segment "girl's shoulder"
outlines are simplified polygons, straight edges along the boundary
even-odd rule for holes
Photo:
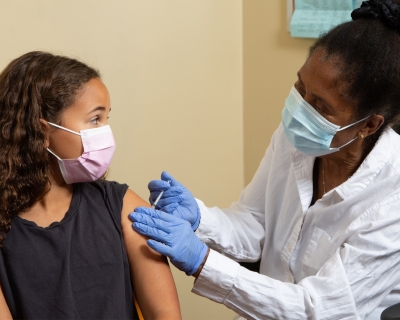
[[[82,183],[81,186],[81,190],[82,194],[90,196],[101,195],[103,198],[108,199],[113,202],[118,201],[116,202],[121,202],[124,197],[126,192],[128,189],[128,185],[124,183],[119,183],[115,181],[111,181],[100,179],[92,182]]]
[[[76,184],[74,189],[80,189],[81,197],[81,206],[86,206],[91,207],[92,205],[97,206],[105,206],[112,215],[116,221],[120,221],[122,208],[123,208],[125,194],[126,194],[128,189],[128,185],[119,183],[115,181],[109,181],[100,179],[96,181],[84,183]]]
[[[112,181],[101,179],[94,181],[85,183],[81,183],[83,192],[90,192],[96,190],[103,192],[115,192],[124,194],[128,188],[128,185],[124,183],[120,183],[116,181]]]

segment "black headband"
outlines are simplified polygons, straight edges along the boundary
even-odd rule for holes
[[[379,0],[381,1],[373,0],[363,1],[360,8],[354,10],[351,14],[352,20],[365,19],[377,19],[381,21],[390,27],[400,32],[400,6],[391,0]]]

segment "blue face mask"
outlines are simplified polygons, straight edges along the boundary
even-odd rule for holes
[[[337,132],[348,128],[370,117],[367,117],[344,127],[341,127],[330,122],[317,112],[311,105],[306,102],[296,89],[292,87],[291,91],[287,99],[286,99],[284,108],[282,112],[282,122],[285,134],[287,138],[293,146],[304,154],[310,156],[321,156],[336,152],[345,146],[357,139],[357,136],[345,144],[338,148],[330,148],[331,143],[334,136]]]

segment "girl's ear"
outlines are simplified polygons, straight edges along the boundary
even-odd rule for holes
[[[44,119],[40,118],[40,122],[45,132],[45,136],[44,147],[47,148],[49,147],[49,137],[50,127],[48,123]]]

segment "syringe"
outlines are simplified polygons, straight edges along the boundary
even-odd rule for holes
[[[157,204],[161,198],[164,192],[164,190],[162,190],[154,202],[152,206],[152,208],[155,208]],[[167,180],[168,183],[171,184],[171,180]]]

